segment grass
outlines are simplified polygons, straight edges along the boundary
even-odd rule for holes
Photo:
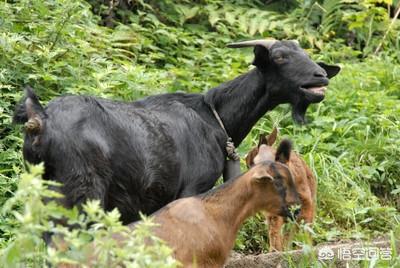
[[[12,125],[11,120],[14,105],[22,95],[22,86],[31,83],[44,103],[57,96],[64,94],[87,94],[114,99],[130,101],[153,94],[180,91],[201,93],[248,70],[252,57],[251,50],[232,50],[225,47],[228,42],[244,39],[254,38],[250,25],[241,29],[238,15],[229,23],[229,14],[199,11],[197,19],[189,19],[178,26],[181,17],[177,15],[176,22],[164,22],[157,13],[165,11],[144,9],[129,16],[126,24],[119,24],[113,30],[99,25],[99,18],[92,13],[88,4],[83,1],[37,1],[21,0],[14,4],[0,2],[0,158],[0,207],[16,194],[20,174],[25,170],[21,152],[23,139],[20,127]],[[289,107],[284,105],[268,113],[262,118],[239,148],[242,157],[255,144],[259,133],[270,132],[273,126],[279,126],[281,137],[288,137],[294,142],[296,150],[302,154],[318,178],[318,215],[315,222],[313,239],[315,243],[356,238],[368,240],[398,229],[400,224],[400,129],[400,68],[396,58],[386,44],[379,57],[369,57],[359,61],[360,52],[343,45],[341,40],[335,39],[318,47],[319,53],[314,46],[309,49],[314,59],[340,63],[344,70],[330,83],[325,102],[311,107],[307,113],[310,123],[305,126],[294,125],[290,116]],[[248,253],[268,251],[267,233],[262,217],[258,215],[245,223],[237,239],[236,250]],[[19,232],[20,221],[9,211],[0,215],[0,248],[6,248]],[[268,35],[287,37],[297,36],[294,32],[284,33],[296,27],[292,25],[286,29],[284,23]],[[217,17],[213,25],[202,22],[199,17],[208,21],[212,15]],[[237,11],[248,9],[246,5],[237,4]],[[222,1],[215,1],[211,9],[221,5]],[[18,205],[13,209],[18,212],[22,209],[22,205]],[[300,237],[298,243],[306,243]],[[234,10],[230,5],[227,12]],[[312,36],[313,42],[319,37]]]

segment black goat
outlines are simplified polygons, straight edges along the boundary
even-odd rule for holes
[[[26,96],[16,108],[14,122],[25,123],[24,159],[31,163],[45,162],[45,178],[64,183],[60,190],[66,196],[60,201],[67,207],[80,204],[88,199],[99,199],[103,207],[108,210],[117,207],[121,213],[123,222],[128,223],[138,219],[139,211],[150,214],[174,199],[195,195],[210,190],[224,169],[226,135],[217,121],[211,107],[217,111],[234,143],[238,146],[259,118],[281,103],[292,103],[294,120],[302,124],[308,104],[323,101],[325,87],[331,78],[339,72],[340,67],[314,63],[296,42],[259,40],[231,44],[230,47],[254,46],[255,59],[253,63],[256,67],[251,71],[213,89],[204,95],[175,93],[153,96],[130,103],[114,101],[86,96],[68,96],[55,98],[44,109],[31,89],[26,89]]]

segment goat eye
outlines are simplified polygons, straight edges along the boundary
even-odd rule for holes
[[[284,63],[285,59],[282,55],[278,55],[274,57],[274,61],[279,64]]]

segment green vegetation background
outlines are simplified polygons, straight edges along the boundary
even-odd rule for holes
[[[262,118],[239,148],[242,157],[254,145],[259,133],[268,132],[275,126],[279,127],[281,137],[289,136],[318,177],[318,214],[314,228],[314,242],[321,242],[355,238],[369,239],[387,234],[400,236],[400,65],[400,22],[393,18],[400,1],[361,0],[357,1],[288,1],[200,0],[120,1],[122,6],[108,6],[106,1],[30,0],[0,1],[0,206],[6,207],[0,217],[0,247],[7,248],[19,232],[22,221],[14,212],[26,213],[26,205],[18,205],[11,210],[4,203],[15,195],[24,167],[21,151],[23,139],[21,127],[12,125],[11,120],[14,105],[23,96],[22,87],[28,84],[34,88],[43,103],[63,94],[83,94],[128,101],[154,94],[177,91],[203,93],[215,86],[249,70],[252,57],[251,49],[232,50],[225,47],[228,42],[265,37],[281,39],[297,39],[314,59],[340,64],[343,70],[331,83],[324,102],[311,107],[307,113],[310,123],[305,126],[293,125],[288,106],[279,107]],[[241,230],[236,245],[237,250],[256,253],[268,250],[267,234],[260,215],[249,220]],[[123,7],[122,3],[129,4],[129,9]]]

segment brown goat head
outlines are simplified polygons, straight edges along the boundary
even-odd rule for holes
[[[316,208],[316,179],[312,172],[300,155],[295,152],[291,151],[291,142],[284,139],[276,149],[271,146],[275,143],[277,136],[277,131],[275,127],[271,134],[267,136],[266,134],[260,135],[259,144],[249,152],[246,158],[246,163],[248,168],[258,163],[263,158],[269,158],[269,160],[284,164],[288,169],[294,180],[295,186],[301,202],[301,209],[295,212],[297,221],[303,221],[307,224],[312,224]],[[267,211],[265,215],[269,226],[270,251],[276,250],[281,251],[284,247],[284,241],[281,230],[285,220],[277,215],[278,214]]]
[[[250,175],[257,189],[255,193],[260,195],[260,198],[255,198],[261,201],[260,205],[264,211],[275,215],[279,215],[285,217],[292,217],[288,207],[299,204],[299,197],[293,181],[293,178],[286,164],[290,157],[291,145],[290,141],[284,140],[280,145],[276,153],[270,150],[270,147],[262,143],[252,161],[255,165],[250,171]]]
[[[246,158],[246,162],[247,168],[249,168],[254,165],[256,160],[256,156],[259,154],[260,148],[261,146],[261,151],[259,156],[258,157],[260,158],[262,154],[264,158],[267,157],[271,158],[272,155],[275,155],[275,151],[276,150],[271,147],[275,142],[277,137],[278,131],[276,127],[274,127],[273,131],[268,136],[265,134],[260,134],[259,139],[258,146],[254,148],[247,154]],[[275,159],[267,159],[270,161],[275,161]]]

